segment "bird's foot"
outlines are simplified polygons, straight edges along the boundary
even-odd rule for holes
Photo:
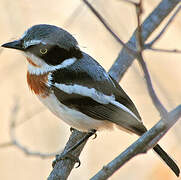
[[[78,157],[77,157],[73,155],[69,152],[66,152],[68,153],[57,155],[56,155],[55,159],[52,163],[52,167],[54,168],[57,162],[62,160],[69,159],[73,161],[76,161],[74,162],[79,164],[75,167],[78,168],[81,164],[81,163]]]
[[[72,127],[70,127],[70,132],[72,133],[75,129]]]
[[[95,132],[94,135],[93,139],[96,139],[97,138],[97,134]]]

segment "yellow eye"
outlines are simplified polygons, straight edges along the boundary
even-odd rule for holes
[[[40,53],[44,55],[45,54],[49,51],[45,48],[44,49],[40,49]]]

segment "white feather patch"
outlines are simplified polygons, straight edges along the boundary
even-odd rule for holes
[[[105,120],[105,121],[96,120],[76,110],[68,108],[68,107],[60,103],[53,93],[48,96],[49,97],[43,98],[39,96],[38,97],[42,103],[48,107],[50,111],[54,113],[57,117],[61,119],[66,123],[75,128],[81,131],[89,131],[93,129],[100,130],[105,129],[109,129],[113,128],[113,123],[110,122]]]
[[[115,100],[115,99],[114,95],[108,96],[98,91],[94,88],[90,88],[83,86],[75,84],[76,85],[68,85],[56,83],[54,85],[61,90],[69,94],[72,94],[73,93],[88,97],[90,97],[96,101],[103,104],[108,104],[110,102]]]
[[[73,93],[88,97],[89,97],[96,101],[102,104],[106,104],[110,103],[120,108],[124,111],[128,113],[135,118],[140,121],[140,120],[132,111],[122,104],[118,103],[120,102],[115,101],[115,99],[114,95],[108,96],[100,92],[93,88],[90,88],[83,86],[75,84],[76,85],[68,85],[55,83],[54,85],[61,90],[69,94],[71,94]]]
[[[131,115],[136,119],[139,121],[141,121],[132,111],[122,104],[116,101],[111,101],[111,103],[120,108],[124,111],[129,113]]]
[[[24,41],[24,44],[23,44],[25,48],[29,47],[29,46],[38,44],[42,43],[43,44],[47,44],[41,40],[33,39],[34,40]],[[29,28],[28,30],[24,32],[24,33],[21,37],[20,39],[23,40],[23,38],[27,35]]]
[[[25,56],[33,61],[33,63],[34,63],[38,66],[40,67],[36,67],[30,64],[28,64],[28,70],[30,74],[34,74],[39,75],[49,72],[54,71],[58,69],[64,68],[69,66],[73,64],[77,59],[75,58],[71,58],[64,60],[61,64],[53,66],[54,65],[49,65],[42,60],[42,59],[37,57],[31,53],[27,53],[29,52],[25,53]]]
[[[37,39],[33,40],[25,41],[23,45],[24,45],[25,49],[26,48],[30,46],[42,43],[43,44],[47,44],[43,42],[40,40],[35,40]]]
[[[83,96],[89,97],[96,101],[102,104],[106,104],[110,103],[120,108],[124,111],[128,113],[136,119],[140,121],[140,120],[132,111],[122,104],[118,103],[120,102],[115,101],[115,99],[114,95],[110,96],[108,96],[100,92],[93,88],[90,88],[83,86],[75,84],[76,85],[68,85],[55,83],[55,86],[61,90],[69,94],[76,93],[74,94],[79,94]]]

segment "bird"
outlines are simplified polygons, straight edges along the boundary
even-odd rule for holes
[[[47,108],[55,115],[73,128],[83,132],[87,132],[91,135],[100,130],[105,129],[112,129],[116,127],[127,132],[133,133],[139,136],[143,135],[147,130],[143,123],[136,107],[130,98],[121,87],[118,82],[111,77],[99,63],[86,53],[81,50],[76,39],[67,31],[54,25],[44,24],[39,24],[31,27],[27,30],[24,33],[19,39],[3,44],[2,47],[16,49],[22,52],[26,58],[28,63],[27,72],[27,82],[30,89]],[[180,171],[177,165],[166,152],[162,149],[160,145],[156,144],[153,149],[173,171],[178,176],[179,176]]]

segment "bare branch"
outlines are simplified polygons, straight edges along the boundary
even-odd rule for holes
[[[145,62],[144,61],[142,54],[140,52],[140,56],[138,58],[139,63],[141,66],[145,76],[147,87],[148,91],[153,103],[159,112],[162,118],[163,117],[167,116],[167,111],[160,101],[153,88],[150,76]]]
[[[141,31],[142,33],[140,19],[142,11],[142,1],[140,0],[140,4],[135,4],[136,8],[137,17],[137,21],[138,25],[136,33],[136,44],[138,52],[138,56],[137,58],[142,68],[145,75],[148,90],[154,104],[157,109],[160,113],[161,116],[166,119],[161,119],[154,127],[147,132],[140,138],[128,148],[115,159],[112,161],[94,176],[91,180],[103,180],[108,178],[117,170],[129,160],[139,154],[147,152],[149,149],[154,147],[155,145],[163,136],[173,125],[178,119],[181,115],[181,105],[168,115],[167,111],[161,103],[156,94],[153,88],[150,76],[143,58],[142,54],[144,45],[142,40]]]
[[[104,18],[99,14],[95,8],[93,8],[93,7],[87,0],[83,0],[83,1],[87,6],[100,21],[111,35],[113,36],[115,40],[123,46],[126,50],[126,51],[135,57],[137,53],[134,51],[134,49],[129,48],[131,47],[126,46],[126,45],[113,31]]]
[[[144,43],[152,33],[160,24],[169,14],[176,6],[180,1],[181,0],[162,0],[160,3],[146,19],[143,23],[142,26],[142,37]],[[110,74],[115,80],[120,81],[124,74],[130,66],[135,58],[129,54],[127,52],[125,48],[123,48],[119,54],[116,60],[112,66],[110,70]],[[128,43],[126,45],[132,49],[136,49],[136,31],[135,31]]]
[[[151,47],[153,51],[152,45],[153,47],[153,43],[154,45],[155,43],[159,38],[160,40],[160,38],[166,30],[168,27],[173,21],[173,20],[178,13],[181,9],[181,6],[179,6],[175,12],[171,17],[165,26],[162,30],[151,42],[144,45],[144,49],[151,49]]]
[[[139,154],[144,153],[145,153],[156,144],[165,133],[174,125],[181,116],[181,105],[179,105],[179,106],[170,112],[169,111],[167,119],[162,119],[152,128],[144,134],[135,142],[130,146],[123,152],[113,160],[101,169],[96,175],[91,178],[91,180],[104,180],[108,178],[117,170],[121,167],[132,158]]]
[[[171,50],[167,49],[153,48],[151,47],[146,50],[149,50],[156,51],[157,52],[170,53],[179,53],[180,55],[181,51],[181,50],[175,49]]]
[[[37,108],[32,111],[25,114],[23,118],[23,120],[16,122],[16,127],[17,127],[25,123],[30,120],[35,116],[36,116],[46,110],[45,109],[44,107],[39,107],[41,108]]]
[[[141,34],[142,34],[141,24],[140,21],[142,10],[142,1],[140,0],[140,3],[136,5],[137,22],[138,25],[136,33],[136,43],[138,51],[138,55],[137,57],[138,61],[141,66],[142,70],[143,70],[146,81],[148,91],[153,103],[157,109],[161,116],[162,117],[166,117],[167,115],[167,111],[163,105],[162,104],[155,92],[153,88],[153,87],[149,73],[145,62],[143,58],[143,48],[144,46]]]
[[[135,36],[136,34],[136,45],[138,53],[138,54],[141,53],[142,53],[143,47],[143,42],[141,34],[142,34],[141,19],[141,15],[143,10],[142,9],[142,1],[140,0],[140,3],[136,4],[135,5],[137,17],[137,30]]]
[[[143,49],[144,45],[142,39],[142,35],[141,37],[142,32],[140,20],[141,15],[142,11],[142,1],[140,1],[140,4],[136,5],[137,21],[138,25],[136,35],[136,41],[138,52],[138,56],[137,58],[141,66],[145,76],[147,87],[148,91],[153,103],[159,112],[161,116],[161,117],[165,117],[167,115],[167,111],[164,107],[160,101],[153,88],[153,87],[149,73],[145,61],[144,63],[143,54]]]
[[[54,168],[48,178],[48,180],[66,180],[69,175],[75,164],[75,161],[72,159],[64,159],[60,161],[59,161],[56,163]],[[62,154],[64,154],[72,147],[81,139],[87,134],[76,130],[74,130],[71,135],[68,141]],[[80,154],[83,149],[83,148],[86,143],[86,141],[85,141],[73,151],[72,150],[72,155],[78,158]]]
[[[19,104],[17,98],[15,101],[15,106],[14,104],[13,108],[11,112],[10,121],[10,140],[11,138],[10,142],[1,143],[0,146],[0,148],[4,148],[6,147],[13,146],[18,148],[22,151],[27,155],[35,156],[43,158],[48,158],[53,157],[57,154],[61,152],[60,151],[51,153],[44,153],[36,151],[34,151],[28,150],[30,149],[26,147],[19,142],[17,137],[16,136],[15,130],[17,126],[16,125],[17,116],[19,109]]]

